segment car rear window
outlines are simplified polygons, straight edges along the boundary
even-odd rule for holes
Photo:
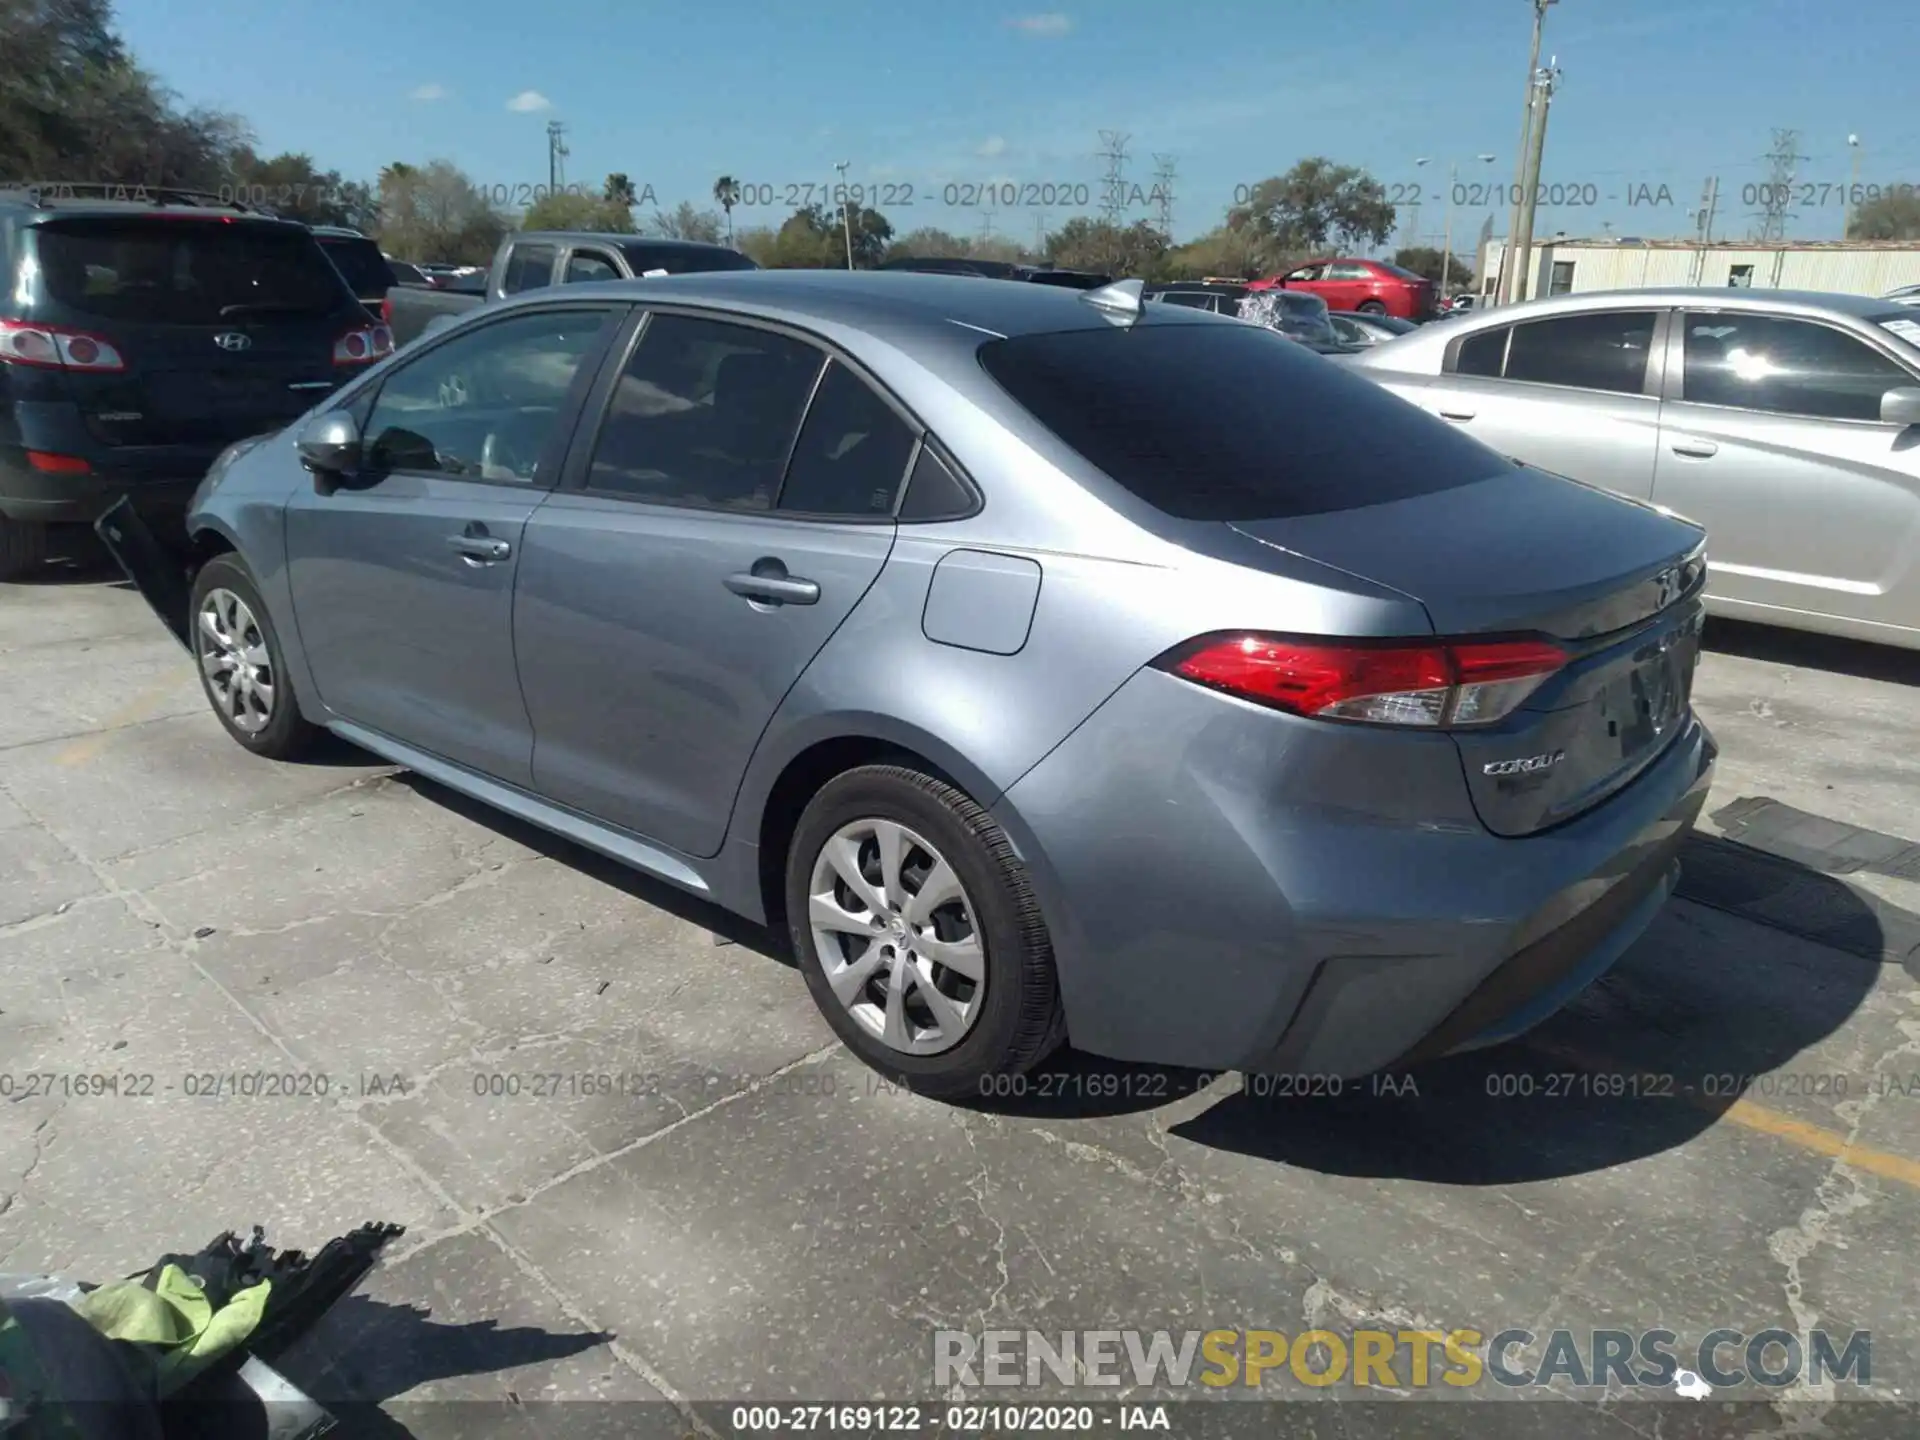
[[[396,282],[394,273],[376,242],[369,238],[315,236],[323,249],[358,297],[381,297]]]
[[[1457,488],[1494,474],[1511,463],[1444,423],[1273,332],[1259,328],[1174,322],[1033,335],[987,342],[978,354],[989,375],[1054,434],[1134,495],[1175,519],[1221,521],[1285,518],[1359,508]]]
[[[1375,262],[1382,269],[1394,276],[1401,279],[1425,283],[1426,277],[1394,264],[1382,262]]]
[[[37,226],[36,254],[50,297],[65,309],[106,320],[179,324],[214,324],[246,314],[286,313],[327,314],[349,302],[341,277],[304,228],[194,219],[149,219],[69,220]]]
[[[634,275],[644,275],[648,270],[663,269],[673,274],[715,271],[752,270],[760,268],[752,259],[736,251],[718,246],[708,249],[655,248],[642,245],[628,245],[623,247]]]

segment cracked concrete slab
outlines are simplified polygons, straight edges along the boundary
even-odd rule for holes
[[[314,766],[272,766],[246,756],[199,709],[168,714],[191,668],[134,595],[103,584],[0,591],[0,669],[9,695],[72,684],[80,646],[114,660],[120,679],[81,682],[66,712],[22,712],[0,728],[0,1208],[0,1263],[106,1278],[257,1220],[278,1244],[310,1245],[372,1217],[409,1226],[387,1262],[307,1348],[319,1393],[425,1435],[579,1433],[690,1433],[673,1401],[928,1395],[934,1328],[1590,1328],[1823,1326],[1874,1331],[1873,1395],[1914,1394],[1920,1375],[1907,1256],[1920,1236],[1920,971],[1788,932],[1875,925],[1859,894],[1920,915],[1920,884],[1877,875],[1811,881],[1738,914],[1677,900],[1606,980],[1525,1042],[1419,1069],[1406,1089],[1303,1098],[1273,1080],[1164,1073],[1065,1055],[1021,1094],[963,1110],[888,1089],[840,1051],[778,947],[687,900],[339,746]],[[1696,699],[1725,747],[1715,802],[1766,795],[1833,820],[1920,839],[1920,671],[1878,652],[1771,642],[1741,628],[1704,662]],[[1530,1405],[1355,1408],[1352,1391],[1284,1393],[1349,1403],[1295,1407],[1287,1424],[1299,1434],[1407,1433],[1488,1435],[1493,1411],[1536,1434]],[[1708,1407],[1674,1403],[1556,1411],[1556,1430],[1674,1440],[1717,1434]],[[1743,1405],[1739,1431],[1864,1433],[1858,1403],[1826,1412]],[[327,1095],[265,1093],[274,1074]]]

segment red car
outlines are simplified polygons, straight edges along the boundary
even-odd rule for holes
[[[1255,282],[1254,288],[1278,287],[1308,291],[1324,299],[1330,310],[1385,314],[1416,322],[1430,320],[1436,313],[1436,285],[1426,278],[1385,261],[1357,259],[1331,259],[1310,263],[1263,282]]]

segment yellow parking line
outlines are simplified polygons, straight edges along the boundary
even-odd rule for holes
[[[56,763],[67,768],[89,762],[105,747],[119,728],[142,721],[156,702],[177,685],[177,679],[170,679],[151,686],[107,718],[100,730],[79,739],[56,756]]]
[[[1920,1190],[1920,1161],[1852,1142],[1843,1134],[1795,1118],[1743,1098],[1725,1104],[1696,1092],[1678,1091],[1675,1097],[1702,1111],[1741,1128],[1769,1136],[1812,1153],[1829,1156],[1854,1169]],[[1524,1042],[1539,1053],[1567,1062],[1591,1073],[1633,1073],[1641,1067],[1617,1064],[1577,1051],[1531,1038]]]

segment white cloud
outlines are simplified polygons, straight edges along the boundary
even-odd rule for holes
[[[1062,13],[1052,12],[1017,17],[1007,22],[1011,27],[1033,36],[1056,37],[1069,33],[1073,23],[1069,16]]]
[[[409,98],[414,101],[425,102],[439,101],[448,98],[450,92],[443,86],[437,83],[426,83],[410,92]]]
[[[993,158],[1004,154],[1007,149],[1007,143],[1004,138],[996,135],[989,138],[978,147],[977,154],[982,158]]]
[[[529,89],[519,93],[507,102],[506,108],[513,112],[530,113],[552,108],[552,101],[536,90]]]

